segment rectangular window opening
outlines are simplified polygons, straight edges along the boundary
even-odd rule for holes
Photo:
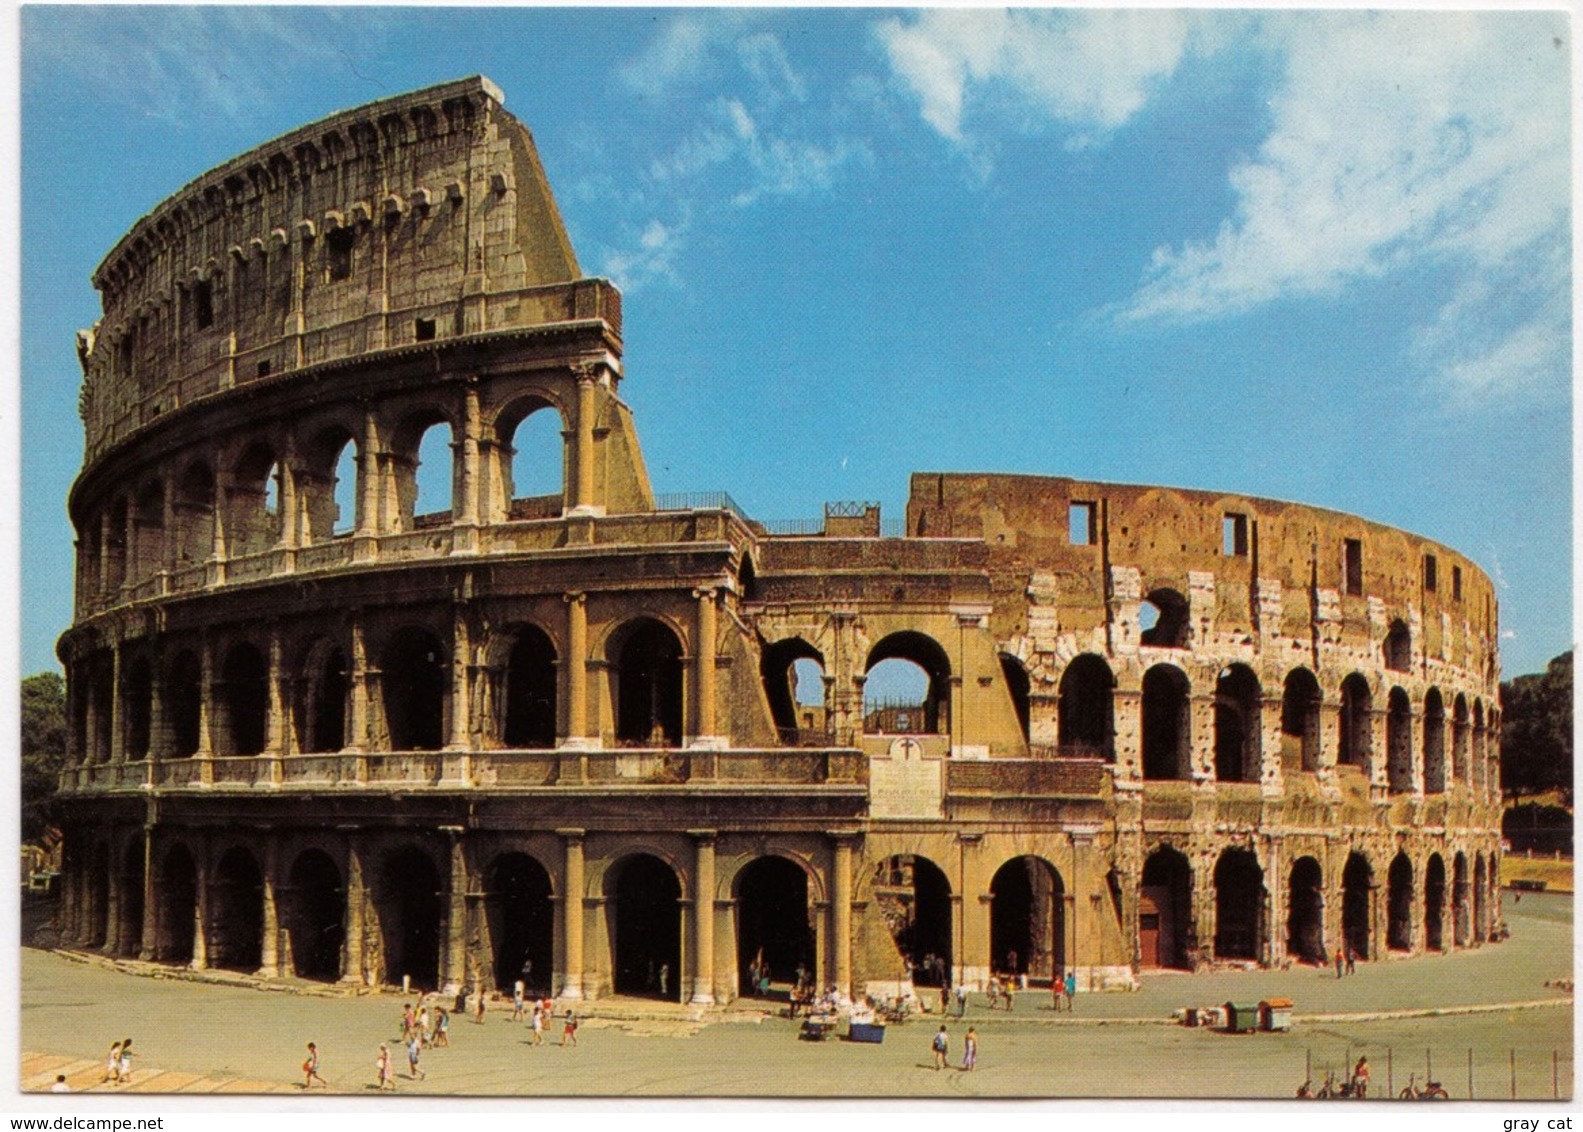
[[[1235,513],[1227,513],[1223,516],[1222,535],[1222,551],[1224,556],[1246,556],[1248,552],[1248,525],[1246,515]]]
[[[1437,561],[1435,556],[1427,553],[1424,557],[1424,567],[1423,582],[1425,591],[1432,593],[1437,591]]]
[[[1462,599],[1462,572],[1460,566],[1453,564],[1452,571],[1452,597],[1454,601],[1460,602]]]
[[[1097,507],[1092,501],[1072,501],[1069,506],[1069,540],[1072,545],[1094,545],[1097,541]]]
[[[214,321],[212,285],[208,280],[197,282],[194,290],[195,308],[195,321],[197,329],[205,329],[210,327]]]
[[[436,323],[434,319],[418,318],[415,322],[415,341],[426,341],[433,340],[436,335]]]
[[[331,281],[348,279],[352,272],[352,255],[355,238],[355,231],[348,227],[342,227],[329,232],[326,238],[327,272]]]
[[[268,377],[271,371],[271,361],[267,359],[261,360],[257,363],[257,377]]]
[[[1344,592],[1350,596],[1360,596],[1363,592],[1362,542],[1358,539],[1346,539],[1344,561]]]

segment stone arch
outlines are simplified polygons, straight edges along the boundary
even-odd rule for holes
[[[518,628],[507,659],[504,684],[505,696],[502,741],[505,747],[516,749],[553,749],[558,733],[558,661],[555,647],[549,635],[536,624],[526,623]]]
[[[146,846],[143,833],[129,835],[122,844],[118,873],[114,881],[118,888],[117,917],[120,927],[118,950],[120,954],[135,956],[141,951],[144,914],[144,879]]]
[[[347,746],[347,724],[351,691],[350,666],[345,653],[335,639],[320,636],[314,639],[303,654],[297,670],[301,673],[294,709],[296,714],[296,729],[301,750],[307,753],[335,753]]]
[[[1027,669],[1017,657],[1002,651],[998,657],[1002,673],[1013,710],[1018,722],[1023,741],[1027,742],[1031,739],[1030,724],[1030,697],[1031,683]]]
[[[430,406],[410,411],[392,431],[389,455],[393,472],[397,511],[397,530],[408,531],[416,529],[420,511],[430,518],[443,514],[454,515],[458,472],[455,459],[451,457],[452,445],[456,437],[455,423],[449,414],[437,407]],[[419,475],[425,446],[439,451],[429,435],[433,429],[444,429],[448,472],[444,478],[445,491],[420,491]]]
[[[923,985],[940,985],[943,971],[948,982],[953,963],[951,896],[951,885],[944,871],[930,859],[918,854],[894,854],[877,863],[872,876],[872,892],[880,914],[903,961],[912,970],[914,982]],[[934,970],[930,970],[926,960],[932,956],[943,962]]]
[[[1283,684],[1282,719],[1282,763],[1284,769],[1311,772],[1318,770],[1321,747],[1321,715],[1322,693],[1317,679],[1311,670],[1297,666],[1289,671]]]
[[[1426,693],[1424,704],[1422,752],[1424,771],[1424,790],[1426,794],[1442,794],[1446,788],[1445,731],[1445,713],[1442,695],[1437,687],[1430,687]]]
[[[606,870],[604,879],[612,965],[612,983],[615,993],[677,1001],[681,999],[682,968],[681,917],[682,886],[677,870],[657,856],[643,851],[624,855]]]
[[[323,543],[358,526],[357,502],[360,498],[361,450],[355,431],[345,424],[336,421],[320,429],[302,451],[296,473],[296,487],[306,519],[310,543]],[[351,485],[341,482],[349,470],[352,476]]]
[[[1424,900],[1425,944],[1427,949],[1437,951],[1447,950],[1444,928],[1444,914],[1446,906],[1447,888],[1445,863],[1440,853],[1433,853],[1429,858],[1425,873]]]
[[[125,760],[140,761],[150,757],[152,735],[151,731],[153,700],[153,665],[148,655],[140,653],[128,661],[123,681],[123,698],[124,722],[123,739]]]
[[[1469,714],[1465,695],[1459,693],[1454,700],[1452,732],[1453,776],[1455,781],[1466,784],[1471,782],[1471,776],[1469,754]]]
[[[139,580],[146,579],[164,567],[166,554],[165,505],[165,486],[159,479],[149,480],[137,493],[132,514],[135,533],[134,559],[130,565],[130,577]]]
[[[684,636],[660,618],[646,615],[630,619],[612,632],[607,642],[612,700],[615,710],[617,744],[632,747],[678,747],[683,741],[685,713]]]
[[[1412,911],[1415,898],[1413,869],[1412,864],[1405,852],[1398,852],[1387,873],[1387,901],[1388,909],[1387,932],[1387,946],[1391,951],[1412,951]]]
[[[175,655],[167,671],[164,692],[165,721],[169,729],[170,739],[170,754],[176,758],[188,758],[199,750],[202,703],[201,663],[190,650],[182,650]]]
[[[269,695],[268,690],[268,664],[260,650],[249,642],[241,641],[231,647],[222,663],[220,698],[224,708],[225,724],[226,754],[246,756],[259,754],[265,749]]]
[[[1314,856],[1303,856],[1294,862],[1289,873],[1286,953],[1300,962],[1322,965],[1327,961],[1324,939],[1323,911],[1324,907],[1323,873],[1321,863]]]
[[[1141,965],[1147,968],[1192,969],[1197,943],[1192,914],[1193,875],[1191,866],[1186,856],[1170,845],[1161,845],[1154,850],[1145,861],[1140,884],[1139,950]]]
[[[288,883],[281,895],[281,920],[290,949],[290,970],[299,978],[320,981],[333,981],[339,976],[346,907],[341,872],[330,856],[319,848],[309,848],[296,855],[288,873]]]
[[[377,913],[380,946],[383,954],[382,981],[390,985],[401,985],[404,976],[409,976],[414,987],[436,990],[439,979],[440,930],[443,908],[441,871],[428,851],[409,843],[386,853],[374,884],[373,899]]]
[[[214,506],[216,494],[215,479],[211,467],[203,460],[194,460],[186,468],[178,481],[173,501],[176,518],[176,529],[172,533],[175,540],[175,562],[178,568],[200,564],[208,560],[214,550]]]
[[[1067,958],[1066,889],[1059,870],[1041,856],[1025,855],[1004,862],[995,873],[990,884],[991,903],[989,952],[991,967],[1015,977],[1024,973],[1032,980],[1047,981],[1064,976]]]
[[[1338,760],[1341,765],[1358,767],[1368,773],[1372,759],[1372,693],[1365,677],[1355,671],[1344,679],[1341,686],[1340,742]]]
[[[1408,625],[1400,618],[1392,620],[1382,646],[1383,662],[1386,669],[1397,672],[1408,672],[1411,666],[1411,638]]]
[[[1148,668],[1142,683],[1142,769],[1145,780],[1189,779],[1191,773],[1190,702],[1190,684],[1186,673],[1176,666],[1162,663]]]
[[[509,518],[546,518],[559,515],[565,506],[569,481],[570,444],[567,439],[573,427],[557,402],[538,392],[526,392],[504,404],[495,415],[493,427],[499,455],[500,508]]]
[[[530,991],[549,991],[554,965],[555,898],[550,872],[536,857],[523,851],[509,850],[495,856],[487,869],[484,908],[492,951],[493,984],[500,990],[510,990],[519,978]]]
[[[1104,658],[1092,653],[1084,653],[1072,658],[1063,670],[1058,687],[1058,744],[1063,756],[1100,757],[1107,761],[1114,761],[1114,702],[1115,676]]]
[[[206,933],[209,966],[251,973],[260,968],[262,951],[263,905],[263,876],[258,864],[249,848],[234,844],[220,856],[209,885]]]
[[[1481,792],[1486,788],[1488,770],[1486,745],[1485,710],[1483,700],[1476,698],[1473,702],[1472,743],[1470,781],[1476,792]]]
[[[1410,701],[1404,689],[1394,686],[1388,694],[1387,709],[1387,767],[1389,791],[1393,794],[1411,793],[1414,788],[1412,758],[1412,717]]]
[[[110,889],[113,882],[110,847],[100,840],[94,844],[88,856],[87,881],[87,927],[81,936],[88,947],[97,948],[105,946],[109,936],[108,910]]]
[[[438,637],[424,627],[407,626],[394,633],[382,654],[382,696],[391,750],[437,750],[444,746],[446,709],[450,695],[450,662],[448,652]]]
[[[125,495],[118,495],[108,506],[108,536],[101,548],[104,559],[105,590],[113,594],[129,581],[128,564],[127,528],[130,505]]]
[[[1186,598],[1175,588],[1162,587],[1149,591],[1140,608],[1140,645],[1165,648],[1188,648],[1191,636],[1190,606]]]
[[[1214,952],[1217,959],[1259,960],[1265,932],[1265,892],[1263,882],[1263,871],[1252,849],[1233,846],[1223,850],[1217,861],[1214,873],[1216,909],[1216,925]]]
[[[265,441],[255,440],[246,447],[233,465],[226,493],[227,509],[225,530],[228,557],[238,558],[266,551],[274,547],[279,539],[281,528],[279,477],[280,473],[279,457],[274,447]]]
[[[800,743],[805,738],[822,740],[825,734],[824,722],[826,714],[822,697],[817,712],[800,703],[797,696],[798,664],[804,661],[817,665],[822,676],[826,669],[823,654],[802,637],[790,637],[764,646],[761,653],[760,675],[773,720],[782,743],[790,745]],[[810,726],[803,726],[806,711]]]
[[[905,661],[917,666],[927,677],[927,687],[920,705],[877,704],[871,709],[869,697],[865,701],[865,731],[891,733],[900,730],[897,714],[906,710],[921,716],[921,727],[916,719],[905,729],[910,732],[929,734],[947,734],[950,729],[951,668],[946,651],[936,640],[926,634],[913,630],[901,630],[885,636],[869,650],[864,667],[865,677],[886,661]]]
[[[733,878],[732,893],[735,901],[738,985],[751,995],[760,993],[751,976],[758,969],[764,986],[772,982],[795,983],[800,972],[805,977],[815,971],[815,935],[812,919],[811,883],[808,871],[801,862],[779,854],[766,854],[754,858],[743,866]]]
[[[196,925],[197,868],[192,853],[184,843],[177,841],[166,848],[159,868],[156,892],[157,907],[156,916],[157,929],[153,957],[160,962],[186,964],[193,959]]]
[[[1355,850],[1347,857],[1342,878],[1342,911],[1343,945],[1354,957],[1365,960],[1372,957],[1372,921],[1374,897],[1374,877],[1372,865],[1364,854]]]
[[[1215,692],[1215,772],[1217,780],[1229,782],[1256,782],[1260,780],[1262,755],[1261,742],[1262,690],[1257,675],[1245,664],[1232,664],[1223,669],[1218,676]]]

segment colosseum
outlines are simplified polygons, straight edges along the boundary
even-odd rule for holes
[[[1496,595],[1487,575],[1452,548],[1344,513],[1248,496],[1024,475],[915,473],[903,524],[865,503],[830,503],[809,523],[755,521],[728,497],[655,494],[626,402],[620,292],[580,270],[530,135],[477,76],[379,101],[299,128],[200,176],[137,222],[94,272],[103,318],[79,336],[86,457],[68,504],[78,542],[74,623],[57,647],[68,678],[69,764],[60,786],[66,853],[60,923],[67,945],[161,964],[333,982],[461,989],[529,984],[568,999],[644,994],[707,1006],[754,992],[749,971],[863,994],[1017,973],[1037,986],[1071,970],[1081,991],[1132,986],[1149,969],[1409,958],[1500,938]],[[882,664],[917,675],[919,695],[883,700],[865,685]],[[449,462],[449,497],[420,503],[419,453]]]

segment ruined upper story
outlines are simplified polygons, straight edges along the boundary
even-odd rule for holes
[[[603,281],[583,279],[529,131],[502,107],[502,93],[487,78],[477,76],[366,104],[285,134],[200,176],[139,220],[96,269],[92,281],[102,295],[103,318],[77,340],[85,378],[80,402],[89,460],[151,420],[205,396],[289,372],[413,343],[587,319],[602,319],[620,336],[619,295]]]

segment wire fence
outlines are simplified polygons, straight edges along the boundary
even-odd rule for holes
[[[1332,1048],[1319,1054],[1311,1047],[1305,1050],[1302,1090],[1297,1095],[1323,1099],[1341,1097],[1356,1098],[1360,1066],[1368,1065],[1362,1076],[1368,1086],[1361,1099],[1570,1100],[1573,1094],[1573,1052],[1569,1049],[1467,1048],[1402,1048],[1386,1046],[1382,1065],[1362,1047]]]

